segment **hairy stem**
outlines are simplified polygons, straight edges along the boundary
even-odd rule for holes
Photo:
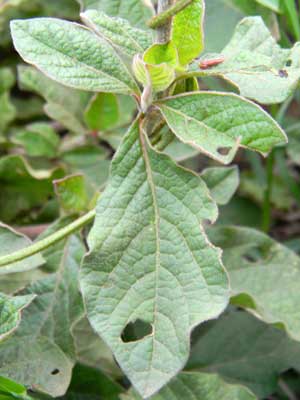
[[[176,3],[167,8],[166,10],[162,12],[150,19],[149,23],[148,21],[148,26],[152,29],[156,29],[161,27],[164,25],[169,22],[170,18],[172,17],[185,8],[193,2],[193,0],[177,0]]]
[[[65,227],[59,230],[53,234],[27,247],[5,256],[0,257],[0,267],[5,266],[24,259],[27,258],[44,250],[65,238],[78,230],[89,223],[92,222],[96,214],[96,210],[93,210],[88,213],[84,215]]]
[[[157,28],[157,41],[160,43],[164,43],[169,41],[170,39],[171,25],[172,21],[169,17],[164,23],[163,25]],[[158,15],[167,11],[170,6],[172,5],[173,1],[174,0],[158,0],[158,7],[157,9]]]

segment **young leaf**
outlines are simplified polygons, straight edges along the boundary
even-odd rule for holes
[[[133,56],[138,53],[143,53],[152,43],[152,38],[149,32],[132,27],[126,20],[119,18],[114,18],[110,17],[103,12],[95,10],[89,10],[81,14],[81,18],[84,23],[98,34],[110,42],[121,51],[130,56]]]
[[[263,320],[269,323],[279,323],[283,325],[290,336],[296,340],[300,340],[300,313],[298,305],[300,300],[300,259],[294,252],[260,232],[249,228],[233,227],[221,227],[210,231],[210,237],[213,242],[224,249],[223,259],[229,273],[232,291],[233,301],[240,306],[250,309]]]
[[[21,317],[21,311],[31,303],[35,297],[35,295],[20,296],[10,297],[0,293],[0,341],[13,333],[18,327],[20,323]]]
[[[137,85],[124,64],[110,44],[81,25],[53,18],[36,18],[27,20],[15,20],[11,22],[11,31],[15,47],[25,61],[34,65],[51,78],[67,86],[88,91],[98,91],[130,94],[138,91]]]
[[[28,246],[32,243],[25,235],[18,233],[8,226],[0,223],[0,256],[4,256]],[[42,265],[45,261],[41,255],[42,254],[37,254],[21,261],[13,263],[3,267],[4,266],[0,267],[0,275],[2,280],[2,275],[14,273],[19,272],[23,272],[31,270],[36,268]]]
[[[200,178],[175,164],[170,158],[153,150],[136,121],[128,132],[113,161],[110,182],[98,203],[96,220],[88,239],[90,252],[84,259],[80,280],[88,317],[94,329],[111,348],[120,366],[143,397],[148,397],[155,393],[183,368],[189,354],[190,334],[193,327],[220,314],[227,303],[228,281],[220,259],[220,251],[209,243],[203,229],[199,226],[204,219],[215,220],[217,213],[216,206],[209,196],[206,186]],[[136,341],[127,340],[126,333],[129,328],[136,325],[144,327]]]
[[[214,400],[218,399],[223,400],[253,400],[258,399],[247,388],[242,386],[229,384],[223,381],[218,375],[208,374],[197,372],[182,372],[175,378],[164,388],[156,395],[151,397],[149,400],[187,400],[189,399]],[[141,400],[141,397],[137,393],[130,391],[128,395],[121,395],[121,400]]]
[[[86,187],[86,183],[83,175],[70,175],[63,178],[59,180],[56,180],[53,182],[57,196],[62,207],[66,212],[77,213],[83,211],[87,208],[88,198]]]
[[[171,36],[171,42],[174,44],[178,51],[179,61],[182,66],[187,65],[201,53],[204,46],[204,34],[203,30],[204,18],[204,11],[205,5],[203,0],[194,0],[192,3],[180,12],[173,18]]]
[[[133,26],[137,26],[143,29],[145,28],[146,21],[154,14],[154,9],[151,1],[145,0],[116,0],[112,1],[102,0],[77,0],[81,6],[83,10],[87,10],[91,9],[101,11],[110,16],[115,17],[119,17],[128,20]]]
[[[210,76],[219,76],[229,81],[239,89],[241,95],[252,99],[264,104],[280,103],[290,96],[296,87],[300,77],[300,43],[296,43],[292,49],[282,49],[276,44],[275,40],[265,25],[261,17],[249,17],[242,20],[237,27],[233,36],[230,42],[221,53],[224,57],[225,61],[219,65],[209,69],[200,71],[201,75]],[[191,68],[192,71],[199,71],[199,64],[194,64]]]
[[[31,398],[27,394],[26,388],[24,386],[17,383],[4,377],[0,376],[0,394],[5,396],[9,396],[7,400],[19,399],[20,400],[31,400]],[[4,397],[3,400],[6,400],[6,397]],[[0,399],[2,400],[1,396]]]
[[[265,155],[276,145],[287,141],[285,134],[276,122],[263,110],[255,104],[234,94],[201,91],[190,94],[186,94],[172,97],[158,102],[157,104],[172,131],[181,141],[194,147],[211,157],[223,163],[229,163],[233,158],[239,144],[244,147],[257,151]],[[222,154],[223,149],[229,150],[227,155]]]
[[[61,123],[65,127],[73,132],[80,134],[85,133],[83,110],[87,105],[90,97],[90,93],[66,87],[50,79],[34,68],[22,65],[18,67],[18,73],[19,85],[22,90],[32,91],[43,97],[47,102],[45,106],[45,113],[51,118]]]
[[[194,333],[194,344],[192,348],[191,356],[186,368],[191,371],[195,370],[202,372],[218,373],[225,380],[247,386],[262,400],[275,392],[278,378],[282,371],[292,368],[299,370],[300,366],[300,345],[288,337],[284,331],[264,323],[245,312],[238,311],[225,314],[216,321],[209,322]]]
[[[233,166],[231,167],[216,167],[206,168],[201,174],[202,179],[204,180],[208,187],[214,200],[218,203],[216,204],[224,205],[228,203],[236,191],[238,187],[239,183],[239,171],[237,166]]]
[[[72,326],[81,316],[83,312],[81,298],[78,288],[77,276],[81,259],[84,249],[80,241],[75,237],[71,237],[66,242],[65,246],[60,254],[60,263],[56,273],[32,284],[22,292],[22,295],[37,295],[36,299],[24,310],[21,323],[14,335],[0,344],[0,374],[15,380],[27,386],[33,387],[55,397],[64,394],[70,382],[72,367],[75,361],[75,346],[71,331]]]

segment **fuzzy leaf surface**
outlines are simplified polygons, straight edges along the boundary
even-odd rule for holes
[[[230,162],[234,156],[239,145],[261,153],[265,155],[276,145],[287,141],[286,135],[276,122],[261,108],[255,104],[234,94],[211,92],[202,92],[180,95],[168,98],[158,103],[157,104],[168,124],[170,128],[181,141],[194,147],[211,157],[226,164]],[[225,155],[221,154],[224,147],[229,152]]]
[[[143,132],[135,122],[124,139],[112,163],[110,183],[98,202],[96,220],[88,239],[90,253],[85,257],[81,273],[81,287],[89,319],[94,329],[111,348],[120,366],[143,397],[148,397],[155,393],[183,368],[189,353],[191,329],[200,323],[219,315],[227,304],[228,286],[227,278],[220,259],[220,251],[209,243],[201,225],[203,219],[215,220],[217,213],[216,205],[209,196],[206,186],[200,178],[176,165],[170,158],[153,150],[148,143]],[[129,323],[143,322],[152,332],[135,341],[124,341],[123,334]]]
[[[97,92],[99,91],[129,94],[138,91],[137,85],[124,64],[110,44],[89,30],[78,24],[53,18],[36,18],[25,20],[15,20],[11,22],[11,30],[15,48],[26,62],[34,65],[49,77],[65,85],[78,89]]]

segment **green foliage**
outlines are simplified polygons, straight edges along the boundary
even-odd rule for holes
[[[32,0],[0,1],[0,221],[0,388],[0,400],[19,399],[41,399],[58,397],[64,400],[172,400],[214,400],[295,399],[298,395],[294,377],[300,378],[300,298],[299,219],[300,196],[299,181],[299,81],[300,75],[299,12],[294,2],[231,0],[152,1],[146,0]],[[31,66],[21,65],[17,53]]]

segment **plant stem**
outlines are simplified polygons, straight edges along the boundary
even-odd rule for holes
[[[169,19],[165,20],[163,25],[157,28],[157,39],[158,43],[165,43],[169,41],[170,39],[171,25],[172,21],[171,18],[167,18]],[[158,15],[168,10],[168,8],[172,5],[173,1],[171,0],[158,0],[158,6],[157,11]]]
[[[78,230],[82,227],[91,222],[95,218],[96,212],[94,209],[65,227],[59,230],[53,234],[25,248],[19,250],[6,256],[0,257],[0,267],[5,266],[24,259],[27,258],[44,250],[65,238]]]
[[[168,20],[193,2],[193,0],[177,0],[176,3],[167,8],[166,10],[151,18],[148,22],[148,26],[152,29],[156,29],[161,27],[170,21]]]

